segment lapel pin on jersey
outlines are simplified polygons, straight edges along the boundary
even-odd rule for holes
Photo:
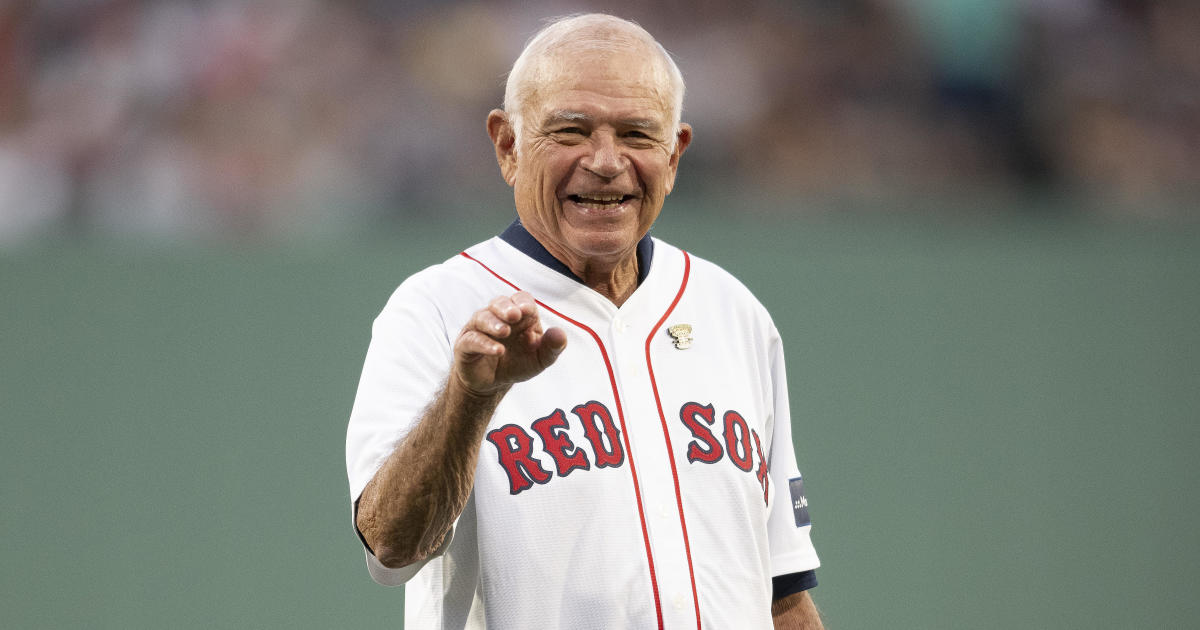
[[[670,326],[667,331],[673,339],[676,348],[682,350],[690,348],[693,341],[692,328],[691,324],[681,323]]]

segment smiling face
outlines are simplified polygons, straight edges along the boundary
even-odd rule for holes
[[[687,124],[674,125],[670,88],[644,50],[617,51],[592,51],[559,58],[525,103],[519,145],[511,118],[498,110],[489,115],[488,126],[506,182],[513,186],[517,212],[524,226],[549,252],[582,277],[588,269],[612,269],[635,262],[636,245],[653,224],[674,184],[679,159],[692,137]]]

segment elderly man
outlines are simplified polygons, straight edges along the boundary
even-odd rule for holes
[[[816,554],[810,542],[807,504],[793,453],[781,340],[768,314],[743,286],[716,266],[647,235],[674,183],[693,130],[680,120],[684,81],[671,58],[643,28],[612,16],[586,15],[554,22],[535,36],[515,63],[508,81],[503,109],[490,112],[486,124],[504,179],[513,188],[518,219],[504,233],[405,280],[376,321],[348,431],[347,462],[354,513],[372,577],[383,584],[406,584],[406,621],[409,628],[711,628],[822,627],[807,589],[815,585]]]

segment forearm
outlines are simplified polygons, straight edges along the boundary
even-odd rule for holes
[[[772,602],[772,612],[775,630],[825,630],[819,612],[808,591],[801,591]]]
[[[543,332],[533,297],[519,291],[511,296],[500,296],[472,315],[455,341],[454,360],[445,386],[423,417],[379,469],[363,491],[357,503],[356,524],[382,565],[396,569],[428,558],[440,546],[471,495],[483,432],[500,401],[514,383],[528,380],[550,366],[567,344],[564,331],[554,327]]]
[[[464,508],[472,490],[479,449],[487,423],[507,388],[484,398],[469,394],[452,375],[447,385],[431,405],[422,419],[384,463],[365,488],[359,500],[356,520],[359,529],[381,563],[390,567],[400,567],[425,559],[437,549]]]

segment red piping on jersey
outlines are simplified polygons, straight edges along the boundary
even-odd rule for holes
[[[665,313],[652,329],[646,340],[645,349],[645,358],[651,385],[661,422],[674,484],[678,510],[683,537],[696,616],[696,629],[702,628],[696,583],[689,540],[680,489],[678,474],[666,419],[657,385],[651,358],[651,343],[663,324],[680,301],[686,288],[690,274],[690,256],[683,250],[684,262],[683,278],[677,294]]]
[[[661,604],[648,532],[636,469],[623,414],[623,408],[610,359],[600,337],[589,327],[564,315],[535,298],[535,302],[543,308],[588,333],[596,343],[600,351],[606,367],[615,401],[618,417],[622,430],[624,443],[630,467],[648,564],[659,630],[664,628]],[[461,252],[462,256],[478,264],[495,277],[515,290],[521,291],[522,289],[502,276],[480,261],[465,252]]]

